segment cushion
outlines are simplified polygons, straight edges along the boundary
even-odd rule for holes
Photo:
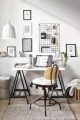
[[[44,79],[49,80],[55,80],[57,76],[57,72],[58,68],[56,65],[52,68],[52,67],[47,68],[44,73]]]
[[[33,84],[38,85],[45,85],[43,86],[49,85],[50,87],[51,83],[51,80],[47,80],[42,77],[40,78],[35,78],[32,82]],[[55,83],[55,81],[52,81],[53,86]]]

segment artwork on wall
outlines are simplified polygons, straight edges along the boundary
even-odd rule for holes
[[[67,56],[72,57],[76,57],[76,44],[66,44],[66,52]]]
[[[23,10],[23,20],[31,20],[31,10]]]
[[[7,55],[10,57],[15,57],[16,55],[16,47],[14,46],[7,46]]]
[[[23,35],[27,36],[25,35],[30,36],[32,35],[32,23],[24,23],[23,30]]]
[[[22,38],[22,51],[25,52],[32,52],[32,38]]]
[[[40,32],[39,37],[40,35],[39,44],[39,51],[42,53],[55,53],[56,55],[57,51],[59,54],[60,50],[60,25],[56,23],[40,23],[39,26],[39,34]]]

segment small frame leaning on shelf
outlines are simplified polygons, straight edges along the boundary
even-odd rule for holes
[[[66,44],[66,53],[68,57],[76,57],[76,44]]]
[[[39,51],[43,53],[54,53],[58,52],[59,54],[60,48],[60,25],[56,23],[42,23],[40,24],[39,25],[39,32],[40,36],[39,47]]]
[[[10,57],[16,57],[16,47],[14,46],[7,46],[7,55]]]

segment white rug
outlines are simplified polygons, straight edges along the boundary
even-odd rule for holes
[[[33,104],[31,109],[29,109],[29,105],[25,104],[17,104],[9,105],[3,115],[1,120],[76,120],[74,115],[69,106],[67,103],[61,103],[61,110],[59,109],[59,105],[55,104],[57,105],[47,107],[47,115],[45,118],[44,111],[44,107],[38,106],[34,104]]]

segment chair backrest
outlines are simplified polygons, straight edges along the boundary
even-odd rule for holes
[[[44,78],[47,80],[52,80],[50,81],[55,80],[56,82],[58,70],[58,66],[56,64],[54,65],[52,66],[54,67],[49,67],[45,70],[44,74]]]

